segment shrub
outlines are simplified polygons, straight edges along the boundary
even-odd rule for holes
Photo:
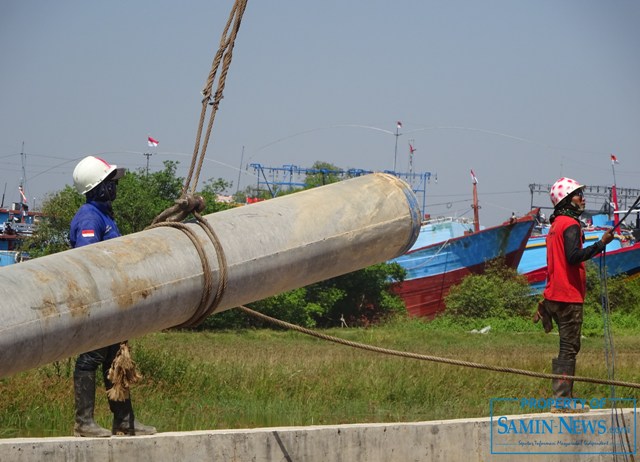
[[[465,277],[460,284],[453,286],[444,301],[449,315],[475,318],[521,316],[532,314],[534,300],[530,297],[530,291],[526,278],[518,274],[516,270],[506,266],[503,260],[496,260],[488,263],[483,274],[475,274]]]
[[[590,310],[601,313],[603,302],[603,295],[607,295],[609,311],[631,314],[631,313],[640,314],[640,278],[631,279],[623,275],[603,278],[601,275],[601,268],[595,263],[591,261],[586,264],[587,282],[587,293],[585,299],[585,310]]]

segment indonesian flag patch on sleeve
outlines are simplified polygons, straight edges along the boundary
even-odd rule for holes
[[[81,233],[83,238],[90,238],[95,237],[95,233],[94,230],[82,230],[82,232]]]

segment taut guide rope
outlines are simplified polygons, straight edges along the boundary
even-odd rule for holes
[[[640,383],[627,382],[605,379],[600,379],[578,376],[569,376],[537,372],[500,366],[495,366],[461,360],[458,360],[389,349],[374,346],[351,341],[323,334],[306,328],[273,318],[253,310],[245,306],[241,306],[237,308],[252,316],[282,327],[293,330],[325,340],[361,349],[395,356],[428,361],[492,371],[497,372],[509,373],[539,378],[550,379],[568,379],[581,382],[609,385],[613,385],[626,387],[640,389]]]

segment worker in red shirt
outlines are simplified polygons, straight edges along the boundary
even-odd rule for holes
[[[539,306],[538,317],[541,318],[547,332],[551,329],[551,318],[557,324],[559,333],[559,356],[552,360],[552,373],[558,375],[575,376],[576,358],[581,346],[581,330],[583,319],[583,307],[586,288],[586,279],[585,262],[604,250],[606,245],[614,239],[613,229],[607,230],[598,241],[589,247],[583,248],[584,236],[579,218],[585,209],[584,186],[572,179],[563,177],[556,181],[550,191],[551,202],[554,206],[554,211],[550,218],[551,226],[546,240],[547,248],[547,281],[544,293],[544,302]],[[552,387],[554,398],[572,398],[573,380],[552,379]]]

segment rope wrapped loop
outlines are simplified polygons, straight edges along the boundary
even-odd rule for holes
[[[217,307],[224,294],[228,281],[227,261],[221,244],[216,233],[209,223],[200,213],[205,209],[206,204],[202,196],[187,195],[175,201],[175,205],[162,212],[147,229],[151,229],[163,226],[167,226],[180,230],[188,236],[196,249],[201,261],[204,280],[204,286],[199,305],[192,316],[185,322],[175,327],[179,328],[196,326],[203,322]],[[204,230],[215,249],[219,273],[218,282],[215,287],[210,263],[204,248],[193,228],[182,221],[190,215],[194,216],[198,225]]]

